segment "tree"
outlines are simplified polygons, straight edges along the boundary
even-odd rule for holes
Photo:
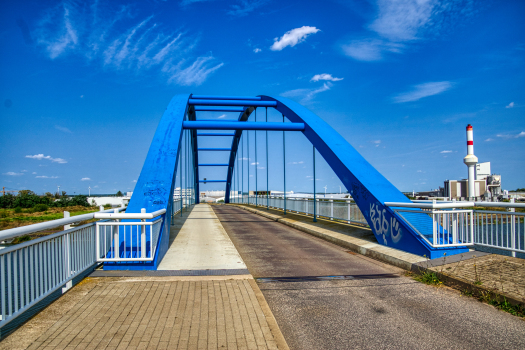
[[[119,190],[116,194],[117,197],[122,197],[123,195],[123,193]]]

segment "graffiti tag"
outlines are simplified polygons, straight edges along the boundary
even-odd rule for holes
[[[401,239],[402,235],[402,230],[399,223],[395,217],[391,217],[390,220],[387,220],[387,213],[385,209],[381,210],[378,204],[370,203],[370,218],[374,231],[378,236],[382,236],[384,245],[387,245],[387,238],[389,234],[394,243],[396,243]]]

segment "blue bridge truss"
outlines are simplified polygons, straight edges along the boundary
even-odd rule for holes
[[[243,130],[301,131],[328,164],[348,190],[367,221],[377,240],[381,244],[432,259],[469,251],[466,247],[434,248],[426,240],[432,240],[432,218],[427,219],[405,212],[402,219],[386,202],[410,203],[411,201],[395,187],[369,163],[337,132],[319,117],[303,106],[286,98],[266,96],[249,97],[237,96],[209,96],[182,94],[172,98],[158,126],[126,212],[139,214],[143,207],[148,212],[167,209],[161,229],[154,260],[150,262],[105,263],[104,269],[156,269],[168,249],[169,243],[170,217],[176,185],[177,170],[181,161],[186,162],[185,181],[191,181],[193,203],[199,203],[199,184],[204,181],[199,178],[199,166],[228,166],[227,179],[208,180],[204,182],[225,182],[225,202],[229,204],[236,159]],[[247,122],[248,118],[259,107],[273,108],[290,121],[286,123],[264,122]],[[230,152],[229,164],[199,164],[198,157],[200,151],[217,151]],[[231,148],[198,148],[198,136],[216,137],[221,136],[233,138]],[[200,111],[239,112],[238,121],[197,120],[195,114]],[[224,133],[211,133],[207,130],[224,130]]]

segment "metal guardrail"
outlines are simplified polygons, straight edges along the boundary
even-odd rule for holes
[[[348,223],[355,223],[369,226],[367,222],[360,210],[354,201],[350,200],[317,199],[316,200],[316,216],[345,221]],[[287,211],[310,215],[314,215],[314,204],[313,199],[300,198],[296,199],[289,198],[285,199],[281,197],[269,197],[267,202],[266,196],[258,196],[257,201],[255,196],[248,196],[235,197],[237,203],[256,205],[260,207],[265,207],[269,206],[270,208],[284,210],[285,207]]]
[[[81,274],[96,264],[95,255],[95,247],[93,243],[95,238],[95,223],[91,223],[12,246],[0,251],[0,312],[1,316],[0,327],[4,326],[42,300],[61,288],[63,293],[72,287],[72,279]]]
[[[436,201],[423,203],[404,203],[390,202],[386,203],[433,247],[474,246],[479,246],[510,251],[514,257],[518,253],[525,253],[525,213],[516,213],[515,208],[525,208],[525,204],[518,203],[510,202],[440,202]],[[432,235],[424,234],[418,229],[419,223],[424,216],[432,216]],[[493,211],[469,209],[460,209],[470,207],[497,207],[506,208],[508,211]]]
[[[97,265],[97,224],[113,228],[115,223],[99,221],[80,226],[22,243],[0,250],[0,329],[19,317],[47,298],[57,293],[61,289],[62,294],[72,287],[74,278],[80,276]],[[0,240],[4,240],[57,227],[95,218],[119,220],[127,219],[128,215],[136,217],[140,220],[149,220],[164,214],[166,210],[161,210],[154,213],[143,213],[127,214],[117,213],[127,208],[118,209],[92,213],[0,231]],[[153,241],[156,245],[159,233],[161,219],[146,223],[153,234]],[[181,209],[181,201],[178,197],[173,202],[171,214],[172,219]],[[141,221],[132,224],[140,228],[144,227]],[[128,222],[118,222],[117,227],[126,226]],[[155,247],[152,253],[154,257]]]
[[[160,216],[167,212],[165,208],[151,213],[146,213],[146,209],[142,209],[140,213],[97,213],[94,218],[106,219],[110,219],[114,221],[96,222],[96,262],[103,262],[147,261],[153,261],[158,241],[161,226],[164,218]],[[159,218],[153,221],[145,221],[154,219]]]

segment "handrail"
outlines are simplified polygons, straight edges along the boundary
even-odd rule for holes
[[[493,207],[516,208],[525,208],[525,204],[523,203],[492,202],[453,202],[439,203],[435,202],[429,203],[415,203],[393,202],[385,202],[385,205],[391,207],[405,207],[410,208],[433,209],[462,208],[467,207]]]
[[[0,231],[0,241],[2,241],[20,236],[53,228],[59,226],[66,225],[86,220],[93,219],[95,214],[99,213],[101,212],[94,212],[92,213],[84,214],[61,219],[54,220],[20,227]],[[127,209],[125,207],[121,207],[117,209],[120,211]],[[104,211],[104,213],[109,212],[115,209],[111,209]]]
[[[165,213],[167,209],[160,209],[160,210],[150,213],[95,213],[95,218],[98,219],[152,219]]]

